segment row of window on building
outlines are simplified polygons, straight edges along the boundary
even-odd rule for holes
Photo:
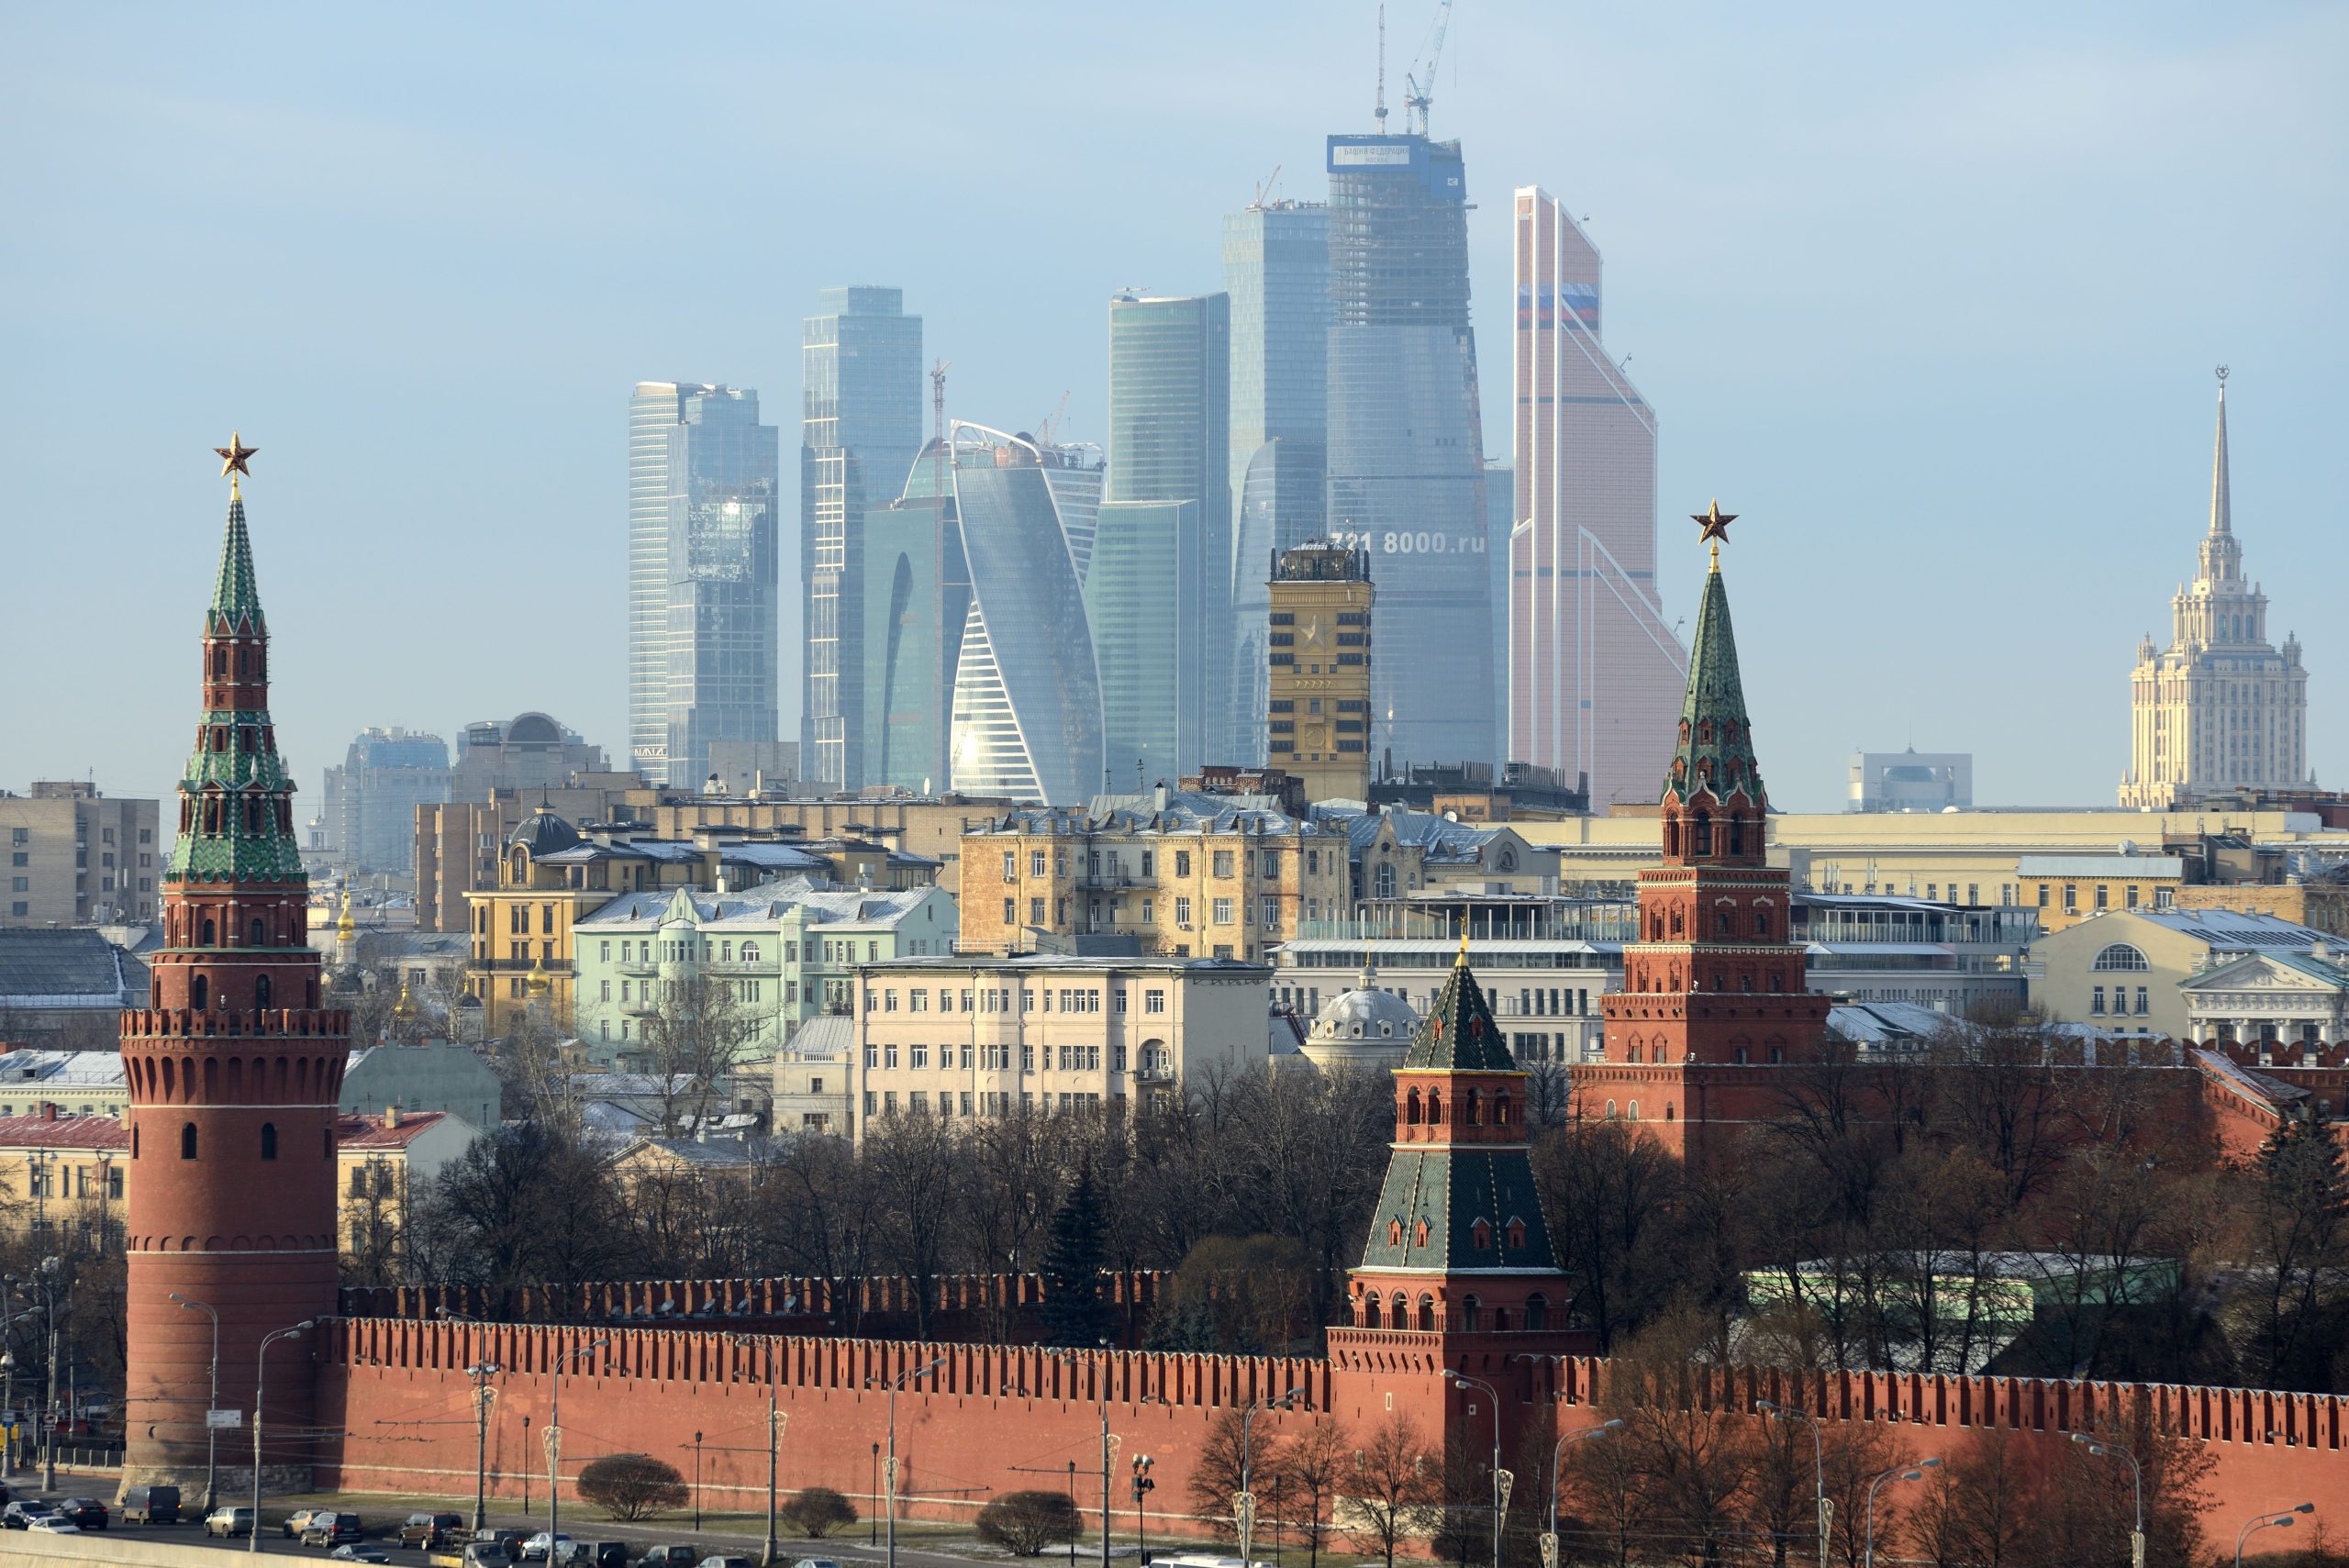
[[[1017,1011],[1099,1014],[1103,1010],[1104,994],[1098,987],[1041,987],[1033,990],[1023,986],[1017,989]],[[1011,988],[954,989],[940,986],[935,992],[939,1013],[950,1013],[961,1012],[1008,1013],[1014,1010],[1014,992]],[[867,988],[864,1006],[867,1014],[898,1012],[899,994],[896,987]],[[930,1012],[931,987],[911,987],[906,991],[904,1010],[911,1014]],[[1167,991],[1162,987],[1142,988],[1142,1014],[1163,1015],[1167,1010]],[[1122,1016],[1130,1012],[1130,988],[1117,986],[1108,993],[1114,1013]]]
[[[1105,1047],[1099,1044],[1020,1045],[1017,1048],[1020,1073],[1037,1073],[1040,1050],[1043,1071],[1101,1073],[1106,1051],[1110,1072],[1122,1074],[1128,1071],[1129,1047],[1121,1043]],[[1010,1072],[1014,1048],[1008,1044],[941,1044],[935,1049],[935,1068],[944,1072],[957,1069],[971,1071]],[[864,1065],[867,1070],[929,1070],[932,1064],[932,1047],[917,1044],[867,1044],[864,1048]],[[1144,1044],[1141,1052],[1145,1073],[1154,1070],[1164,1061],[1165,1047],[1155,1041]]]
[[[935,1095],[935,1114],[942,1118],[973,1118],[975,1104],[978,1116],[1002,1118],[1010,1116],[1015,1095],[1006,1091],[938,1091]],[[1098,1110],[1106,1101],[1099,1093],[1074,1092],[1033,1094],[1025,1090],[1017,1092],[1016,1102],[1020,1107],[1063,1111]],[[899,1114],[899,1095],[895,1091],[867,1091],[863,1098],[865,1117],[894,1117]],[[906,1108],[915,1117],[933,1114],[932,1095],[930,1091],[914,1090],[906,1095]],[[1108,1097],[1113,1111],[1122,1107],[1123,1095]]]

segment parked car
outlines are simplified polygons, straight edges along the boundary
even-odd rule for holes
[[[47,1516],[52,1511],[50,1504],[37,1500],[19,1500],[8,1503],[4,1509],[0,1509],[0,1526],[9,1529],[26,1530],[34,1519]]]
[[[295,1510],[287,1517],[283,1525],[283,1535],[288,1539],[298,1538],[318,1514],[327,1510],[306,1508]]]
[[[122,1494],[119,1504],[119,1518],[124,1524],[177,1524],[180,1518],[181,1492],[177,1486],[166,1485],[131,1486]]]
[[[357,1542],[364,1538],[365,1529],[359,1515],[351,1512],[331,1511],[314,1514],[299,1538],[305,1546],[330,1547]]]
[[[68,1498],[59,1505],[57,1511],[84,1531],[106,1529],[109,1518],[108,1510],[102,1502],[89,1498]]]
[[[403,1547],[430,1550],[440,1547],[448,1541],[451,1534],[465,1528],[462,1517],[455,1512],[417,1512],[409,1515],[399,1530],[399,1542]]]
[[[548,1561],[550,1554],[551,1540],[547,1532],[542,1530],[527,1538],[522,1546],[519,1555],[520,1560],[526,1562]],[[574,1538],[565,1535],[560,1538],[566,1549]]]
[[[462,1568],[510,1568],[518,1562],[518,1540],[513,1543],[493,1539],[468,1542],[458,1556]]]
[[[82,1533],[82,1529],[61,1515],[52,1513],[37,1516],[30,1519],[27,1527],[29,1532],[58,1534]]]
[[[391,1560],[389,1552],[382,1548],[357,1542],[349,1542],[337,1546],[328,1553],[329,1561],[355,1562],[374,1564],[388,1564]]]
[[[629,1568],[629,1550],[625,1542],[614,1541],[584,1542],[573,1548],[568,1562],[579,1568]]]
[[[748,1557],[712,1554],[703,1558],[696,1568],[753,1568]]]
[[[698,1549],[687,1545],[665,1544],[651,1546],[647,1549],[640,1561],[643,1568],[696,1568],[702,1555]]]
[[[841,1568],[836,1560],[826,1558],[805,1558],[798,1561],[794,1568]]]
[[[253,1511],[250,1507],[223,1506],[215,1509],[203,1522],[206,1535],[224,1538],[250,1535],[252,1529]]]

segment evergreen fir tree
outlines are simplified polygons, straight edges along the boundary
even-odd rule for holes
[[[1042,1313],[1046,1332],[1052,1343],[1074,1347],[1092,1347],[1104,1340],[1109,1330],[1109,1315],[1100,1295],[1100,1275],[1104,1256],[1104,1213],[1100,1195],[1089,1167],[1080,1171],[1076,1182],[1052,1220],[1051,1235],[1042,1263],[1044,1296]]]

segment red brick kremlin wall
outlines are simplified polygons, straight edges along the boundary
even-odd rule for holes
[[[317,1345],[319,1418],[330,1437],[317,1456],[322,1487],[462,1496],[473,1486],[475,1440],[465,1367],[485,1360],[501,1366],[489,1436],[490,1491],[500,1497],[544,1503],[544,1428],[554,1358],[608,1331],[612,1342],[562,1381],[565,1478],[599,1454],[634,1451],[666,1458],[691,1475],[694,1432],[701,1431],[705,1506],[755,1510],[764,1506],[766,1392],[771,1383],[789,1420],[778,1459],[781,1487],[832,1486],[872,1513],[874,1443],[886,1443],[887,1396],[876,1384],[944,1357],[933,1378],[897,1396],[902,1517],[969,1518],[992,1496],[1018,1489],[1064,1487],[1074,1460],[1079,1505],[1098,1518],[1100,1400],[1106,1397],[1117,1450],[1112,1467],[1114,1531],[1121,1540],[1133,1532],[1129,1461],[1139,1452],[1154,1458],[1150,1536],[1200,1533],[1187,1500],[1192,1469],[1222,1412],[1302,1389],[1299,1409],[1259,1416],[1256,1432],[1289,1434],[1332,1418],[1363,1437],[1397,1408],[1413,1414],[1431,1451],[1442,1451],[1442,1422],[1481,1451],[1490,1418],[1441,1385],[1431,1361],[1406,1352],[1372,1368],[1305,1359],[1095,1351],[1066,1360],[1044,1348],[731,1336],[721,1330],[612,1329],[361,1320],[333,1323]],[[2349,1517],[2349,1398],[2230,1389],[2003,1378],[1691,1368],[1688,1396],[1713,1409],[1749,1409],[1757,1397],[1812,1409],[1831,1421],[1883,1423],[1899,1432],[1907,1457],[1956,1456],[1971,1432],[2002,1429],[2036,1435],[2046,1447],[2149,1401],[2158,1426],[2200,1443],[2214,1458],[2214,1521],[2311,1500],[2325,1517]],[[1504,1418],[1520,1430],[1553,1397],[1568,1428],[1600,1396],[1606,1362],[1572,1356],[1519,1364],[1521,1375],[1505,1380]]]

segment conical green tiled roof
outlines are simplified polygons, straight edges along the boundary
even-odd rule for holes
[[[1470,1072],[1514,1072],[1519,1070],[1485,995],[1467,965],[1464,942],[1463,953],[1429,1013],[1414,1032],[1402,1070],[1452,1070]]]
[[[248,622],[256,633],[265,628],[241,495],[231,493],[224,541],[209,615],[209,627],[232,628]]]
[[[1753,800],[1762,800],[1765,792],[1752,742],[1724,579],[1717,567],[1706,576],[1675,750],[1663,789],[1687,799],[1709,784],[1718,797],[1725,797],[1742,786]]]

